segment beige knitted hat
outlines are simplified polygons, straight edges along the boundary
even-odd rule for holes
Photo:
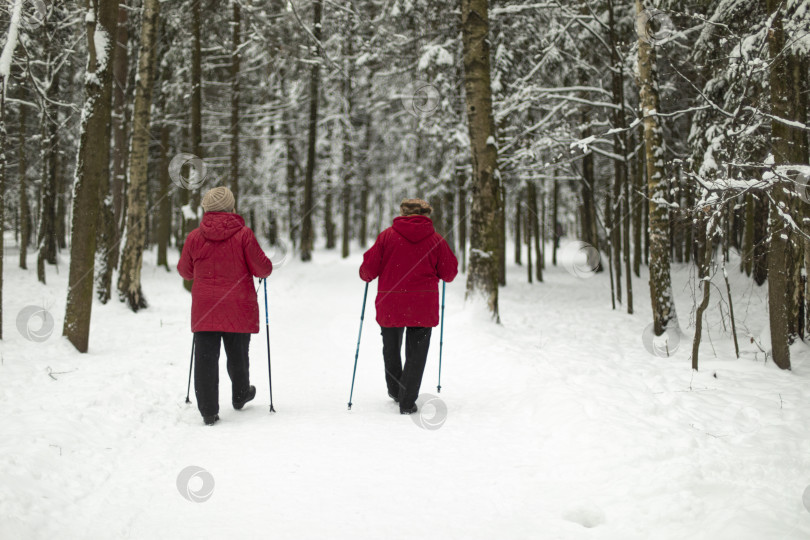
[[[235,208],[235,200],[233,194],[229,188],[223,186],[219,186],[209,190],[204,196],[201,202],[204,212],[232,212]]]
[[[404,199],[401,203],[400,208],[402,216],[421,215],[429,216],[433,210],[429,203],[421,199]]]

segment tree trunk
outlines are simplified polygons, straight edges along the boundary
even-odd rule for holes
[[[27,158],[25,150],[27,106],[20,106],[19,123],[19,149],[18,158],[19,164],[18,168],[19,184],[20,243],[19,266],[22,269],[27,269],[27,249],[30,242],[31,232],[31,227],[30,208],[28,200],[27,165]]]
[[[770,213],[770,249],[768,253],[768,271],[770,326],[773,361],[780,369],[791,369],[789,344],[790,334],[790,309],[792,302],[788,295],[789,282],[792,278],[789,244],[795,233],[783,216],[790,213],[789,183],[775,174],[770,198],[774,205]],[[773,22],[767,34],[770,57],[771,114],[776,118],[804,122],[807,118],[798,118],[797,102],[799,98],[795,93],[793,65],[797,60],[791,51],[785,50],[786,38],[783,26],[783,3],[779,0],[767,0],[767,6]],[[794,128],[774,119],[771,124],[772,144],[775,165],[801,163],[803,142],[801,130]]]
[[[633,300],[632,279],[630,251],[631,253],[630,236],[630,222],[631,210],[629,206],[630,198],[629,182],[626,175],[623,182],[623,192],[621,213],[622,217],[623,245],[623,260],[625,268],[626,284],[626,305],[628,314],[634,314]]]
[[[651,44],[641,36],[639,40],[638,67],[640,83],[640,98],[643,116],[648,184],[650,199],[649,210],[650,262],[650,286],[655,335],[660,337],[668,328],[673,327],[677,330],[677,318],[671,284],[670,260],[669,212],[667,201],[665,172],[663,167],[664,151],[663,132],[656,113],[660,112],[655,51]],[[636,0],[636,11],[639,16],[644,9],[641,0]]]
[[[748,276],[752,276],[753,266],[753,262],[755,218],[755,203],[754,196],[749,192],[745,197],[745,223],[743,241],[741,252],[741,270],[745,272]]]
[[[452,250],[455,251],[455,211],[455,190],[452,181],[444,191],[442,195],[443,199],[444,220],[443,231],[442,235]]]
[[[559,213],[559,182],[556,176],[556,169],[555,171],[555,177],[553,181],[553,193],[552,224],[551,224],[553,233],[552,254],[552,265],[557,266],[557,251],[559,247],[559,242],[560,238],[558,233]]]
[[[287,206],[287,214],[289,241],[295,247],[298,235],[298,222],[296,218],[296,163],[294,139],[292,133],[293,129],[291,112],[289,107],[285,107],[282,112],[280,131],[285,145],[285,178]],[[282,70],[280,74],[280,90],[283,100],[288,99],[285,81],[286,73]]]
[[[170,143],[170,129],[165,117],[166,110],[164,106],[164,118],[161,127],[161,135],[159,185],[158,222],[157,243],[158,247],[157,254],[157,265],[165,267],[167,271],[171,271],[168,263],[167,252],[170,241],[171,229],[171,199],[169,191],[170,179],[168,169],[170,161],[168,152]]]
[[[766,198],[764,193],[759,193],[755,196],[756,208],[755,215],[753,260],[753,271],[754,281],[761,286],[766,282],[768,275],[768,226],[770,210],[770,206]]]
[[[527,277],[529,285],[533,283],[533,271],[532,248],[532,218],[533,214],[530,208],[527,208],[525,215],[525,224],[524,228],[525,232],[525,240],[527,252]]]
[[[501,196],[501,201],[499,205],[497,222],[499,225],[499,231],[498,236],[499,240],[498,253],[498,282],[500,286],[506,286],[506,266],[507,250],[506,246],[507,240],[506,213],[506,202],[507,198],[505,185],[502,185],[500,190]]]
[[[607,6],[608,12],[608,31],[611,60],[611,77],[612,99],[616,107],[613,112],[613,127],[615,131],[613,137],[613,143],[614,153],[623,158],[614,160],[614,181],[613,190],[614,206],[611,227],[612,237],[611,242],[613,249],[613,264],[616,272],[617,298],[621,303],[622,297],[621,279],[622,275],[622,251],[625,260],[629,261],[628,245],[622,249],[623,230],[629,241],[627,234],[627,199],[628,193],[627,186],[628,180],[626,159],[627,155],[627,145],[625,109],[623,61],[619,53],[618,46],[619,38],[616,33],[613,0],[608,0]],[[632,313],[632,293],[629,289],[632,284],[627,270],[627,307],[628,313]]]
[[[129,109],[127,105],[129,70],[129,58],[128,49],[129,41],[128,20],[129,0],[121,0],[118,13],[116,44],[113,60],[113,142],[112,186],[114,214],[116,226],[116,242],[120,243],[125,205],[126,168],[128,156],[128,137]],[[110,254],[109,264],[113,269],[118,266],[119,255],[120,249],[115,249]]]
[[[80,137],[73,193],[69,280],[63,333],[79,352],[87,352],[91,315],[97,226],[99,219],[99,190],[101,186],[107,186],[109,181],[109,157],[110,149],[113,36],[118,9],[118,0],[86,0],[87,12],[95,14],[93,19],[87,18],[88,57],[85,81],[85,101],[82,114]],[[103,50],[96,50],[96,44],[104,44]],[[105,34],[106,40],[98,39]]]
[[[329,159],[324,176],[324,197],[323,210],[324,232],[326,243],[326,249],[334,249],[336,246],[336,227],[333,216],[334,211],[333,200],[333,182],[334,166]],[[327,129],[327,141],[329,141],[329,156],[331,157],[333,147],[335,143],[335,130],[334,122],[329,122]]]
[[[66,228],[67,220],[67,203],[70,199],[71,187],[67,180],[67,172],[64,166],[62,156],[62,152],[58,146],[53,154],[53,171],[55,171],[55,181],[56,191],[55,204],[54,239],[57,250],[61,251],[67,247],[66,240],[67,232]],[[55,136],[54,140],[58,143],[59,139]]]
[[[312,215],[314,211],[314,173],[316,158],[318,106],[318,100],[320,81],[320,55],[319,44],[313,44],[313,51],[315,60],[311,69],[310,80],[309,128],[307,162],[305,171],[304,202],[302,210],[303,219],[301,237],[301,261],[308,261],[312,260],[313,240],[313,228]],[[313,36],[320,44],[321,38],[321,28],[322,0],[313,0]]]
[[[370,111],[365,114],[365,135],[363,145],[363,160],[365,164],[363,168],[363,176],[360,196],[358,238],[360,247],[365,249],[367,244],[368,230],[368,217],[369,195],[371,183],[371,176],[373,171],[372,150],[373,125],[371,112]],[[372,89],[370,84],[368,90],[368,100],[371,101],[372,97]]]
[[[644,158],[643,145],[639,145],[639,149],[636,156],[635,162],[634,187],[632,196],[633,218],[633,247],[634,251],[633,264],[633,273],[640,278],[640,270],[642,259],[642,218],[645,205],[642,193],[644,186]],[[642,136],[640,140],[643,140],[643,127],[642,130]]]
[[[199,159],[204,159],[202,148],[202,74],[201,31],[202,21],[200,0],[191,3],[192,8],[191,19],[192,46],[191,55],[191,92],[190,123],[191,153]],[[188,190],[182,190],[181,200],[188,203],[188,213],[184,210],[182,214],[184,222],[183,233],[184,238],[192,230],[198,226],[199,222],[197,215],[201,197],[199,185],[196,185]],[[183,280],[183,284],[187,291],[191,291],[193,282],[189,280]],[[202,178],[197,184],[202,184]],[[187,215],[194,216],[187,219]]]
[[[56,199],[58,191],[57,186],[58,170],[58,112],[52,104],[58,99],[59,83],[58,76],[53,75],[49,87],[45,89],[46,99],[42,102],[41,117],[41,124],[42,140],[41,145],[42,177],[40,190],[39,215],[37,237],[37,271],[39,282],[46,283],[45,263],[56,265]],[[46,25],[55,24],[46,22]]]
[[[523,218],[521,209],[523,202],[523,196],[519,191],[514,198],[515,212],[514,230],[515,240],[515,251],[514,256],[515,264],[522,265],[521,256],[521,222]]]
[[[533,235],[536,258],[535,266],[536,278],[538,282],[543,282],[543,269],[544,247],[541,234],[537,200],[537,190],[534,181],[529,180],[527,188],[528,192],[527,197],[528,208],[527,215],[529,219],[527,227],[527,234],[531,238]]]
[[[240,120],[240,85],[239,81],[240,73],[240,54],[239,49],[241,42],[241,8],[238,0],[232,0],[232,9],[233,13],[232,28],[231,71],[231,111],[230,128],[231,132],[230,151],[230,188],[235,198],[235,206],[239,211],[239,197],[240,193],[239,186],[240,132],[239,126]]]
[[[699,364],[699,348],[701,341],[704,314],[709,305],[711,286],[711,262],[712,254],[711,245],[712,239],[711,234],[707,234],[707,225],[704,219],[700,219],[697,225],[697,229],[699,250],[700,271],[699,273],[702,290],[702,298],[701,303],[697,306],[695,318],[695,331],[692,349],[692,369],[697,371]]]
[[[583,156],[582,161],[582,174],[583,178],[581,187],[582,201],[581,211],[582,237],[583,241],[599,252],[599,238],[597,228],[595,193],[594,157],[591,151],[587,151]],[[582,122],[585,127],[582,132],[582,137],[586,138],[590,136],[592,132],[589,124],[590,121],[587,113],[583,113],[582,118]],[[604,270],[600,262],[594,271],[599,272]]]
[[[353,55],[353,35],[351,24],[351,17],[347,16],[345,22],[346,26],[343,38],[344,67],[345,75],[341,80],[341,86],[342,102],[345,108],[342,138],[342,161],[341,166],[342,186],[341,201],[342,209],[341,254],[342,258],[347,258],[350,254],[350,249],[352,214],[352,183],[354,179],[354,160],[353,151],[355,126],[353,106],[352,85],[354,60]]]
[[[493,318],[499,321],[498,300],[499,256],[502,228],[498,226],[499,214],[503,213],[501,202],[500,177],[497,167],[497,151],[492,106],[490,75],[490,57],[488,0],[461,0],[461,17],[464,71],[469,138],[471,142],[473,190],[471,221],[471,250],[467,286],[467,296],[480,295],[484,298]]]
[[[148,306],[141,290],[141,274],[145,241],[145,227],[151,111],[155,61],[157,46],[157,30],[159,22],[159,0],[144,0],[142,11],[141,39],[138,57],[138,73],[133,115],[133,132],[128,176],[130,183],[128,191],[126,234],[126,242],[122,254],[118,285],[119,296],[134,312]]]
[[[467,196],[466,183],[467,179],[465,174],[463,165],[457,161],[456,164],[456,179],[458,190],[458,211],[459,221],[458,244],[458,254],[461,264],[462,272],[466,273],[466,255],[467,233]]]
[[[6,85],[8,78],[8,73],[3,73],[0,77],[0,340],[3,340],[3,325],[4,305],[3,300],[4,278],[4,265],[5,245],[4,241],[5,225],[5,197],[7,162],[6,156],[7,138],[5,104]],[[19,21],[19,11],[20,7],[19,3],[16,7],[18,19]],[[10,28],[9,36],[13,33]]]

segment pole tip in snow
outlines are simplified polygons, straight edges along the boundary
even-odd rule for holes
[[[269,412],[275,413],[276,411],[273,406],[274,405],[270,405]]]
[[[440,393],[441,391],[441,387],[439,384],[437,387],[437,393]]]
[[[352,402],[348,403],[348,410],[350,411],[352,407],[352,403],[350,403]]]

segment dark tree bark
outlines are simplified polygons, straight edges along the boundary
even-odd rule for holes
[[[515,214],[514,228],[515,244],[514,260],[516,265],[522,265],[521,252],[522,247],[521,244],[521,223],[523,219],[522,213],[523,197],[519,191],[514,198]]]
[[[345,75],[341,80],[341,90],[344,113],[342,149],[342,167],[341,171],[342,183],[341,203],[342,207],[341,254],[342,258],[347,258],[350,254],[351,227],[352,219],[351,211],[352,207],[352,183],[354,179],[354,158],[353,151],[355,122],[354,117],[352,87],[354,61],[353,56],[353,35],[351,23],[351,17],[347,16],[342,45],[343,49]]]
[[[633,273],[640,278],[640,269],[643,257],[642,246],[642,220],[645,203],[642,193],[644,190],[644,162],[643,145],[639,144],[638,151],[635,153],[633,161],[634,168],[633,181],[633,187],[630,200],[632,205],[633,249]],[[640,141],[643,141],[643,127],[641,127],[641,133]]]
[[[786,50],[786,38],[783,25],[784,3],[779,0],[767,0],[768,10],[772,17],[772,24],[767,36],[770,59],[771,113],[774,118],[771,124],[773,156],[776,165],[801,163],[804,142],[801,130],[788,125],[778,119],[804,122],[807,118],[798,118],[797,102],[800,98],[796,93],[793,63],[798,61],[791,51]],[[777,176],[774,180],[770,198],[774,206],[770,213],[770,248],[768,256],[769,308],[773,362],[782,369],[791,369],[789,342],[791,330],[790,323],[790,310],[793,303],[789,295],[789,281],[793,278],[791,262],[789,255],[789,245],[795,234],[782,215],[790,212],[789,183]]]
[[[239,178],[240,138],[240,60],[241,28],[241,8],[238,0],[232,0],[232,37],[231,60],[231,110],[230,129],[231,133],[230,148],[230,188],[234,196],[236,209],[239,209],[239,197],[240,193]]]
[[[19,116],[19,149],[18,153],[19,199],[20,231],[20,243],[19,266],[22,269],[27,269],[27,250],[30,243],[31,233],[31,227],[30,206],[28,200],[27,163],[27,158],[25,150],[27,107],[21,105]]]
[[[90,76],[85,77],[85,101],[82,114],[81,131],[73,192],[74,196],[68,291],[63,333],[79,352],[87,352],[88,346],[92,303],[93,281],[97,233],[96,229],[99,218],[99,189],[109,183],[109,162],[110,148],[113,37],[119,4],[117,0],[86,0],[87,11],[95,14],[95,20],[87,20],[88,51],[87,72]],[[106,33],[107,39],[102,50],[95,49],[100,40],[94,38],[96,33]]]
[[[534,181],[529,180],[527,187],[527,201],[528,209],[527,213],[528,223],[526,231],[529,236],[528,241],[533,238],[536,257],[535,268],[536,278],[538,282],[543,282],[543,270],[544,248],[542,234],[540,228],[540,214],[538,214],[537,191]]]
[[[552,265],[557,266],[557,252],[559,245],[558,225],[559,221],[559,190],[560,188],[558,179],[556,177],[556,169],[553,182],[552,223],[552,230],[553,239],[552,250]]]
[[[168,152],[170,144],[170,129],[168,124],[165,119],[165,108],[164,111],[164,118],[160,131],[161,135],[160,156],[159,187],[158,217],[157,238],[157,265],[165,267],[167,271],[171,271],[168,263],[167,252],[170,241],[171,231],[171,199],[169,191],[170,179],[168,170],[170,161]]]
[[[524,228],[525,232],[525,240],[527,251],[527,275],[528,283],[532,284],[534,279],[533,272],[532,247],[532,233],[533,227],[532,225],[534,213],[532,213],[530,205],[525,213],[525,224]]]
[[[308,261],[312,259],[314,236],[312,217],[314,210],[314,176],[316,161],[318,102],[320,80],[320,45],[322,30],[321,26],[322,0],[313,0],[313,28],[312,33],[318,43],[313,45],[313,56],[317,58],[311,69],[309,95],[310,102],[309,111],[309,125],[308,148],[305,176],[304,195],[304,204],[302,210],[303,219],[301,233],[301,261]]]
[[[700,284],[702,291],[702,298],[701,303],[697,306],[695,320],[695,334],[693,339],[692,352],[692,369],[697,371],[699,366],[699,348],[701,341],[704,314],[709,305],[711,286],[711,260],[712,256],[711,243],[711,234],[707,234],[707,222],[703,219],[699,219],[696,227],[698,239],[700,267],[699,272]]]
[[[58,122],[58,112],[53,104],[58,99],[59,87],[59,76],[54,73],[51,77],[49,86],[43,90],[45,97],[41,106],[41,131],[42,135],[41,154],[41,165],[42,175],[39,202],[39,215],[37,237],[37,271],[39,282],[46,283],[45,263],[55,265],[57,245],[56,236],[56,200],[58,191],[58,149],[59,145]],[[49,19],[43,24],[47,26],[54,25],[58,23]]]
[[[767,281],[768,275],[768,227],[770,210],[770,206],[767,200],[764,193],[759,193],[755,198],[754,246],[753,251],[753,274],[754,280],[757,285],[761,286]]]
[[[190,127],[191,153],[200,159],[204,159],[202,148],[202,61],[201,42],[202,20],[200,1],[193,1],[192,6],[191,21],[192,44],[191,57],[191,110]],[[183,204],[189,203],[192,217],[187,217],[186,211],[182,213],[184,222],[183,233],[183,239],[192,230],[198,226],[199,222],[197,215],[201,197],[199,184],[188,190],[181,190],[181,200]],[[186,290],[191,291],[192,281],[182,280]]]

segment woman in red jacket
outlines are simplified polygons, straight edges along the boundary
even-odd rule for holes
[[[177,269],[184,279],[193,280],[191,325],[195,346],[195,394],[200,412],[206,425],[212,425],[218,420],[219,402],[218,398],[220,341],[224,342],[228,371],[232,384],[232,405],[238,410],[255,397],[256,389],[249,382],[249,351],[250,333],[259,333],[259,310],[252,277],[266,278],[272,273],[272,264],[260,247],[252,231],[246,226],[242,217],[235,213],[234,196],[227,187],[217,187],[208,191],[202,199],[204,214],[200,226],[188,234]]]
[[[432,329],[439,324],[439,279],[451,283],[458,273],[458,262],[447,243],[434,229],[430,216],[432,208],[426,201],[419,199],[406,199],[400,204],[401,216],[394,219],[393,225],[381,233],[374,244],[364,255],[364,261],[359,272],[361,278],[368,283],[379,276],[378,292],[376,300],[377,321],[381,327],[386,378],[389,396],[399,403],[402,415],[414,413],[427,357]],[[404,333],[406,362],[404,368],[400,357]]]

